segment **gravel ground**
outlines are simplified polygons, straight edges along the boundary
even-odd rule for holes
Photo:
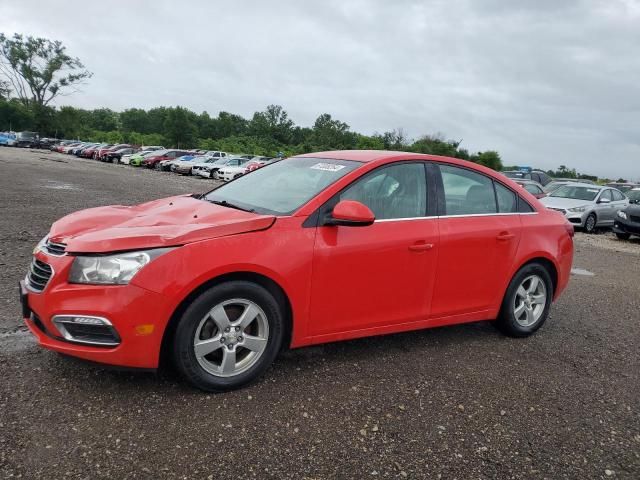
[[[554,305],[550,320],[536,336],[521,340],[504,338],[487,322],[304,348],[283,354],[260,382],[239,392],[209,396],[189,388],[168,371],[159,374],[125,373],[92,366],[37,348],[20,323],[15,283],[24,275],[33,245],[46,233],[51,221],[80,208],[113,203],[131,204],[172,194],[208,190],[212,182],[82,160],[45,152],[0,149],[2,205],[0,231],[0,478],[157,478],[161,479],[222,478],[403,478],[484,479],[507,478],[547,479],[640,478],[640,325],[640,242],[622,243],[609,234],[591,236],[577,235],[575,265],[594,274],[574,276],[566,294]]]

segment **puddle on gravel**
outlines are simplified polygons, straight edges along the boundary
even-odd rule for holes
[[[60,182],[53,180],[47,180],[47,184],[43,186],[45,188],[59,190],[81,190],[81,189],[73,184],[70,183]]]
[[[571,274],[575,275],[590,276],[594,276],[595,274],[585,269],[579,268],[572,268],[571,273]]]
[[[25,330],[16,330],[18,331],[4,333],[0,333],[0,350],[4,353],[13,353],[25,350],[36,344],[35,339],[29,331]]]

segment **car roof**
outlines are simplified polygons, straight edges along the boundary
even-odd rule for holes
[[[506,181],[513,180],[486,166],[465,160],[451,157],[400,151],[368,150],[343,150],[341,151],[332,151],[316,152],[298,155],[288,158],[291,159],[312,158],[338,160],[349,160],[363,163],[363,164],[376,162],[383,163],[406,160],[427,161],[431,161],[449,164],[472,169],[490,176],[501,182]]]
[[[320,158],[342,160],[350,160],[364,163],[384,159],[392,159],[395,157],[407,157],[407,155],[414,157],[418,156],[426,158],[436,157],[435,156],[408,152],[375,150],[342,150],[340,151],[328,151],[311,153],[298,155],[292,158]],[[445,157],[437,157],[440,158],[447,158]]]

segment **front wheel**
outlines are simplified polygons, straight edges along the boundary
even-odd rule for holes
[[[591,234],[595,232],[597,223],[597,219],[595,214],[591,213],[586,219],[584,229],[585,233]]]
[[[623,240],[629,240],[631,236],[629,233],[620,233],[616,232],[616,235],[618,239]]]
[[[189,383],[203,391],[218,392],[232,390],[246,385],[260,377],[275,359],[282,343],[284,324],[283,314],[278,303],[268,291],[259,285],[245,281],[233,281],[218,285],[206,291],[194,300],[181,317],[175,333],[173,344],[174,361],[178,370]]]
[[[495,324],[504,334],[514,337],[525,337],[531,335],[543,325],[549,314],[553,293],[553,284],[549,273],[545,267],[538,263],[531,263],[520,269],[513,278],[504,297],[500,312]]]

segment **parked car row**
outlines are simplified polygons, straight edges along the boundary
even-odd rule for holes
[[[507,171],[502,173],[540,200],[548,208],[562,213],[576,228],[580,228],[587,233],[592,233],[602,227],[612,227],[619,239],[628,239],[633,235],[640,235],[640,184],[615,182],[602,186],[596,185],[592,180],[560,178],[553,179],[543,172],[534,170],[530,171]],[[533,179],[544,180],[545,184]]]
[[[119,163],[136,167],[143,167],[163,171],[168,171],[184,175],[191,175],[225,181],[230,181],[276,160],[276,158],[246,154],[235,154],[219,151],[176,149],[167,149],[162,146],[138,146],[127,144],[114,144],[73,141],[63,141],[50,147],[52,151],[113,163]]]

